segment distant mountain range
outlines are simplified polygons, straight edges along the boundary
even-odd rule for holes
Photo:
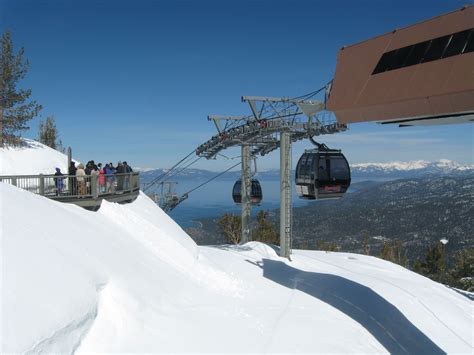
[[[367,237],[372,255],[377,255],[385,241],[400,240],[408,259],[413,263],[416,258],[422,256],[427,246],[443,239],[450,240],[447,248],[448,258],[453,258],[457,251],[474,247],[473,231],[474,225],[473,203],[474,175],[442,176],[431,175],[420,178],[411,178],[380,182],[368,182],[358,183],[357,190],[338,200],[314,201],[305,206],[293,208],[293,247],[315,249],[318,242],[334,243],[340,247],[342,251],[362,252],[364,237]],[[199,220],[200,228],[188,228],[187,231],[198,244],[220,244],[226,241],[217,228],[216,221],[220,216]],[[277,226],[279,222],[279,210],[271,210],[269,216],[271,221]]]
[[[420,160],[405,162],[373,163],[352,164],[351,168],[353,176],[358,178],[367,177],[375,177],[404,178],[420,177],[427,175],[435,175],[468,174],[474,172],[474,165],[463,165],[453,161],[443,159],[435,162],[431,162]]]
[[[368,180],[378,178],[389,179],[412,178],[420,177],[430,175],[464,175],[474,173],[474,165],[463,165],[453,161],[443,159],[435,162],[431,162],[420,160],[405,162],[371,163],[367,163],[351,164],[352,179],[363,179]],[[200,169],[186,169],[182,171],[178,170],[167,175],[165,180],[177,181],[192,180],[205,180],[216,176],[219,173]],[[164,174],[168,171],[164,169],[148,169],[146,170],[141,170],[141,178],[143,182],[148,182]],[[259,172],[257,178],[263,181],[268,180],[278,180],[280,175],[279,170],[276,169]],[[240,171],[232,171],[224,174],[217,179],[222,180],[235,180],[240,178]]]

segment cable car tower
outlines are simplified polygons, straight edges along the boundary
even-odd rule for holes
[[[159,201],[156,201],[163,211],[167,213],[174,209],[181,201],[181,197],[174,191],[174,186],[179,183],[175,181],[163,181],[158,184],[161,185],[161,191],[160,195],[157,195]]]
[[[245,116],[208,116],[208,121],[213,121],[219,133],[201,145],[196,150],[196,155],[209,159],[216,158],[217,154],[230,147],[241,146],[241,178],[242,184],[241,191],[242,243],[248,242],[250,238],[250,221],[251,203],[250,194],[252,185],[250,167],[250,159],[258,155],[263,156],[280,147],[280,255],[289,259],[291,251],[292,219],[291,190],[291,147],[292,143],[302,139],[321,135],[337,133],[346,130],[348,126],[339,123],[327,116],[318,117],[318,113],[325,111],[325,103],[311,98],[328,87],[324,87],[314,92],[295,98],[283,98],[248,96],[244,96],[240,99],[249,105],[252,114]]]

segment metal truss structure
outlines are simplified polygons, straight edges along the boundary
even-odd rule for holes
[[[208,116],[208,121],[213,121],[217,129],[218,133],[202,144],[196,150],[197,155],[208,159],[215,158],[218,153],[230,147],[246,144],[251,147],[251,156],[259,155],[263,156],[279,148],[279,136],[281,132],[289,132],[292,142],[319,135],[336,133],[346,130],[348,126],[336,122],[323,116],[319,118],[317,114],[324,110],[324,103],[312,100],[279,98],[243,96],[241,101],[249,103],[252,113],[248,116],[220,116],[212,115]]]
[[[258,155],[263,156],[280,147],[280,256],[290,258],[292,233],[291,178],[291,144],[299,140],[316,136],[341,132],[347,129],[347,125],[338,123],[329,115],[324,115],[325,105],[322,101],[312,100],[312,96],[323,90],[321,89],[313,93],[297,98],[283,98],[243,96],[241,101],[249,104],[251,114],[247,116],[208,116],[208,121],[213,121],[217,129],[218,133],[197,148],[195,153],[200,157],[204,157],[208,159],[216,158],[221,151],[231,147],[240,146],[241,152],[242,186],[241,190],[242,200],[241,206],[242,230],[241,242],[244,243],[250,240],[250,220],[251,210],[250,195],[251,185],[250,160]]]

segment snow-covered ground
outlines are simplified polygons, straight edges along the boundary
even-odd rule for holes
[[[104,201],[99,212],[90,212],[73,205],[65,205],[0,182],[1,309],[0,352],[5,353],[208,353],[408,353],[413,354],[472,353],[472,303],[465,295],[391,263],[372,257],[354,254],[295,250],[291,261],[279,257],[274,248],[254,241],[241,246],[198,247],[184,231],[143,193],[133,204],[121,205]]]
[[[24,139],[26,145],[23,147],[10,147],[0,148],[0,175],[27,175],[50,174],[55,174],[55,167],[59,167],[63,173],[67,174],[67,156],[36,141],[28,139]]]

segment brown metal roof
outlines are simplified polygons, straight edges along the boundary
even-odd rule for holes
[[[336,71],[327,105],[328,110],[334,111],[337,119],[341,123],[351,123],[356,122],[398,120],[428,117],[443,116],[445,122],[447,115],[459,116],[461,114],[474,112],[474,52],[466,53],[428,62],[374,74],[374,69],[384,53],[428,40],[474,28],[474,5],[380,36],[368,40],[364,42],[341,49],[338,54]]]

